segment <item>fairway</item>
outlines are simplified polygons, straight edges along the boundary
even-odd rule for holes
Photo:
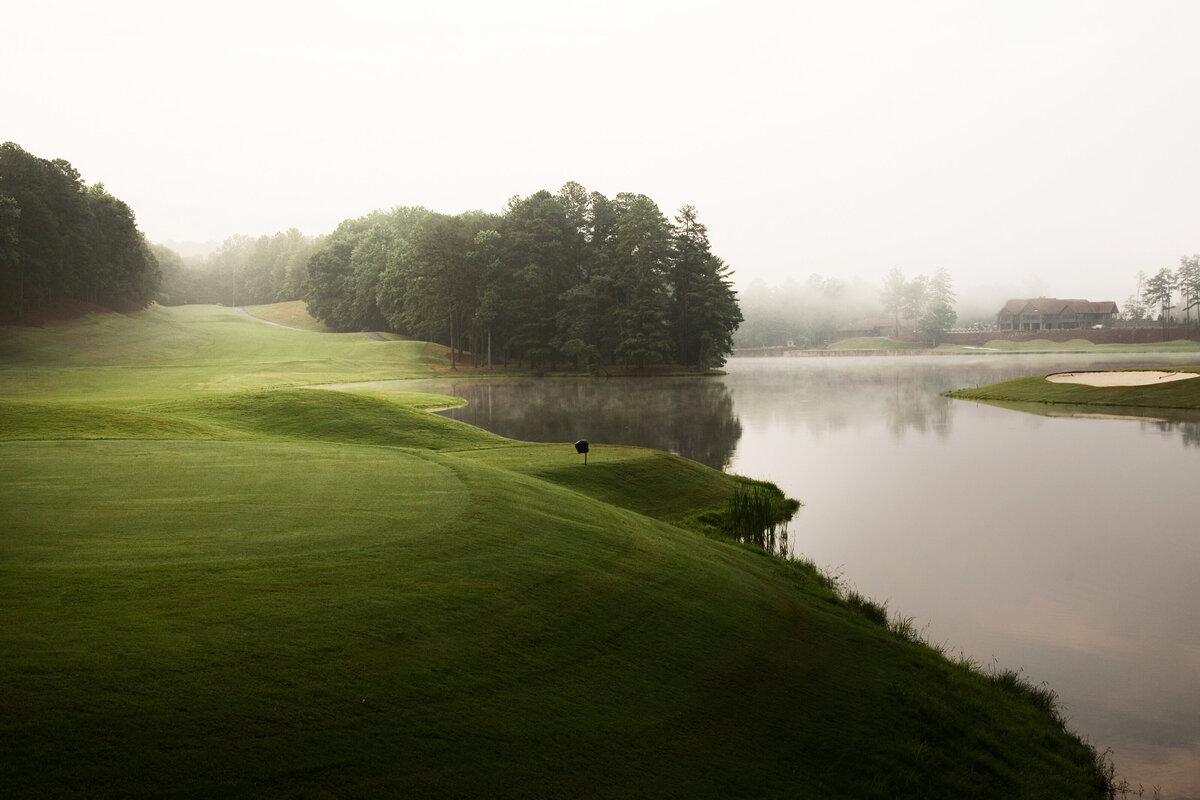
[[[431,345],[281,329],[209,307],[166,309],[0,332],[0,785],[15,797],[958,797],[1097,797],[1105,786],[1093,752],[1063,727],[1044,697],[1018,682],[959,663],[866,614],[814,569],[723,538],[709,523],[744,481],[663,452],[595,443],[585,468],[570,445],[514,442],[426,412],[451,398],[304,388],[429,376],[446,365]]]
[[[11,534],[3,542],[8,560],[25,559],[45,565],[118,564],[154,565],[310,555],[429,538],[456,521],[456,510],[466,508],[469,495],[450,469],[413,454],[389,449],[302,443],[216,442],[153,442],[149,441],[27,442],[8,445],[3,468],[0,526]],[[33,547],[32,551],[12,552],[14,546]]]

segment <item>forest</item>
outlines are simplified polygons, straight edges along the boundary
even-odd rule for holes
[[[449,345],[456,361],[470,355],[475,365],[516,362],[538,370],[567,366],[595,371],[612,364],[644,369],[661,363],[709,368],[725,363],[742,316],[726,263],[711,252],[707,231],[693,206],[684,205],[671,223],[652,199],[642,194],[622,193],[610,198],[569,181],[556,195],[544,190],[527,197],[513,197],[499,215],[475,210],[450,216],[420,207],[398,207],[343,221],[331,234],[312,240],[294,229],[270,237],[231,236],[198,267],[167,246],[149,244],[138,229],[132,210],[97,183],[89,187],[68,161],[41,159],[8,142],[0,150],[0,286],[4,312],[19,317],[30,307],[75,301],[119,309],[140,308],[155,300],[164,304],[219,303],[234,306],[304,299],[311,314],[336,331],[389,331]]]
[[[472,211],[450,216],[421,207],[396,207],[343,221],[331,234],[312,240],[294,230],[258,238],[232,236],[197,264],[165,246],[154,245],[163,269],[162,303],[258,304],[303,299],[312,315],[337,331],[388,331],[450,345],[456,360],[470,354],[475,365],[516,362],[537,369],[571,368],[597,370],[611,364],[645,368],[663,363],[709,368],[725,363],[742,316],[725,262],[711,252],[707,231],[693,206],[684,205],[671,223],[650,197],[626,192],[610,198],[570,181],[556,195],[544,190],[527,197],[512,197],[501,214]]]
[[[0,145],[0,312],[20,318],[28,307],[68,302],[89,303],[119,310],[144,307],[155,298],[161,280],[157,261],[136,223],[134,213],[124,202],[107,192],[102,182],[87,186],[77,170],[62,158],[49,160],[33,156],[11,141]]]

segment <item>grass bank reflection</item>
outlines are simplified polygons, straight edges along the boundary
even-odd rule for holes
[[[724,471],[728,465],[742,435],[729,389],[719,378],[601,379],[528,379],[495,381],[469,380],[425,382],[407,388],[466,398],[467,405],[439,413],[510,438],[539,442],[572,442],[583,438],[595,443],[638,445],[667,451]]]

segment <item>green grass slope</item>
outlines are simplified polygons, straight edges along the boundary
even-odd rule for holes
[[[1011,380],[976,388],[962,389],[946,393],[950,397],[991,402],[1058,404],[1155,409],[1200,410],[1200,379],[1181,380],[1143,386],[1095,387],[1081,384],[1059,383],[1046,380],[1046,374]],[[1172,367],[1171,371],[1200,372],[1200,367]]]
[[[92,319],[39,331],[3,331],[0,367],[0,784],[9,797],[1101,797],[1106,787],[1093,752],[1061,726],[1044,694],[1012,680],[990,678],[873,622],[809,567],[673,524],[728,499],[739,480],[654,450],[597,445],[585,467],[570,446],[512,442],[420,410],[444,400],[296,388],[308,380],[389,379],[427,373],[428,349],[408,343],[287,331],[232,317],[223,308],[157,309],[124,319]]]
[[[1112,353],[1175,352],[1193,352],[1200,351],[1200,342],[1189,340],[1176,340],[1148,343],[1113,343],[1097,344],[1082,337],[1062,342],[1045,339],[1038,339],[1018,341],[1007,339],[988,340],[985,345],[988,349],[1017,352],[1085,352]]]
[[[325,323],[313,317],[308,311],[306,304],[301,300],[263,305],[247,306],[243,309],[250,315],[259,319],[275,324],[296,329],[329,333],[333,331]]]
[[[877,351],[900,350],[921,350],[928,349],[929,345],[917,342],[907,342],[881,336],[879,337],[855,337],[834,341],[827,346],[826,350],[864,350]]]

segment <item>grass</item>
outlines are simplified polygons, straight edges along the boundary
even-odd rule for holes
[[[1144,386],[1095,387],[1081,384],[1049,382],[1044,374],[1001,382],[977,388],[962,389],[945,393],[948,397],[997,403],[1014,403],[1104,407],[1138,410],[1162,410],[1193,411],[1200,410],[1200,379],[1182,380]],[[1185,372],[1200,372],[1200,366],[1173,367],[1169,370]]]
[[[988,341],[985,346],[992,349],[1013,352],[1089,352],[1106,353],[1179,352],[1200,352],[1200,341],[1186,340],[1176,340],[1164,342],[1125,344],[1097,344],[1081,338],[1062,342],[1058,342],[1045,339],[1037,339],[1025,341],[1015,341],[1003,339]]]
[[[250,315],[269,322],[295,329],[326,333],[333,332],[327,325],[309,314],[306,303],[302,301],[291,301],[280,303],[261,305],[247,306],[243,309]]]
[[[887,337],[854,337],[830,343],[825,349],[833,351],[842,350],[867,350],[876,351],[899,350],[924,350],[929,349],[929,345],[917,342],[909,342],[897,340]]]
[[[445,368],[437,351],[417,343],[282,330],[210,307],[150,310],[130,317],[91,318],[38,330],[0,329],[0,783],[9,797],[980,797],[1099,797],[1110,787],[1095,753],[1021,687],[957,662],[844,598],[818,570],[718,536],[704,512],[720,517],[748,483],[662,452],[597,444],[585,468],[571,445],[517,443],[425,412],[448,398],[304,389],[304,384],[406,378]]]
[[[1178,340],[1163,342],[1128,344],[1096,344],[1083,338],[1060,342],[1044,339],[1017,341],[1005,339],[990,340],[978,347],[942,343],[934,347],[926,343],[900,341],[885,337],[855,337],[831,343],[826,349],[832,351],[922,351],[940,354],[970,354],[977,355],[990,351],[1009,353],[1055,353],[1076,352],[1099,353],[1188,352],[1200,352],[1200,341]]]

